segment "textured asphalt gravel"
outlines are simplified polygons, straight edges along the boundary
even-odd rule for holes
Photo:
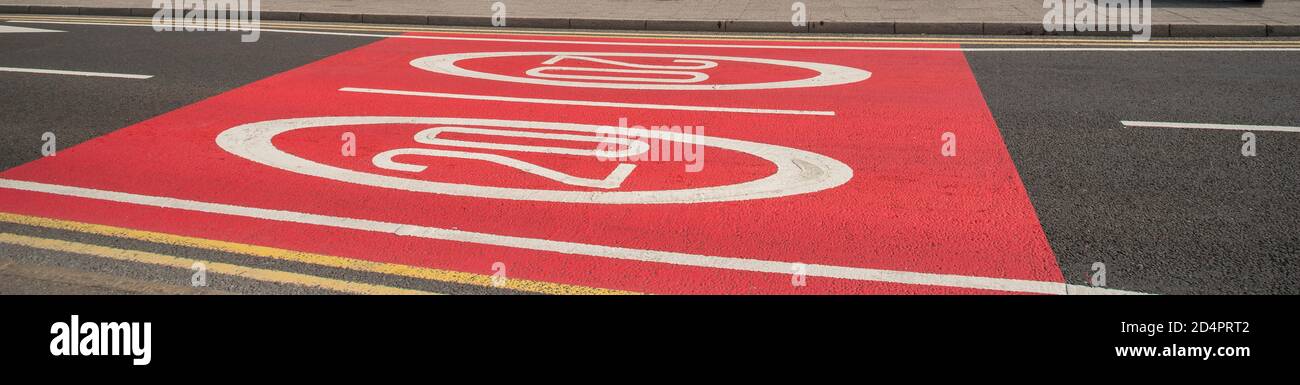
[[[1163,294],[1300,294],[1300,179],[1300,134],[1258,132],[1258,157],[1240,156],[1241,132],[1179,129],[1125,128],[1121,120],[1300,126],[1300,52],[1165,52],[971,52],[966,54],[1068,282],[1082,285],[1093,261],[1107,264],[1107,287]],[[39,158],[42,132],[55,132],[62,149],[231,89],[373,41],[377,38],[264,33],[257,44],[241,44],[235,33],[157,33],[148,28],[64,25],[23,25],[69,31],[65,33],[7,34],[0,37],[0,66],[68,69],[156,75],[154,80],[140,80],[4,73],[0,76],[0,170]],[[404,282],[394,278],[301,265],[258,262],[248,257],[0,223],[0,231],[153,251],[165,254],[226,261],[396,286],[455,293],[496,293],[489,289],[423,282]],[[0,254],[20,261],[84,269],[156,282],[188,277],[188,272],[2,245]],[[319,291],[233,279],[213,289],[235,292],[299,294]]]
[[[1257,294],[1300,293],[1300,133],[1256,132],[1257,157],[1243,157],[1241,132],[1168,128],[1126,128],[1120,121],[1148,121],[1300,126],[1300,52],[1157,52],[971,53],[967,55],[1067,280],[1083,284],[1093,262],[1105,262],[1108,286],[1155,293]]]

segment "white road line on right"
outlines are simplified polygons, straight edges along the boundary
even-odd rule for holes
[[[1181,128],[1204,129],[1246,131],[1262,131],[1285,132],[1300,132],[1300,127],[1286,126],[1241,125],[1225,124],[1185,123],[1175,122],[1158,122],[1136,121],[1121,121],[1122,124],[1128,127],[1169,128]]]
[[[4,25],[0,25],[0,33],[38,33],[59,32],[63,32],[65,31],[55,30],[21,27]]]
[[[562,105],[601,107],[694,111],[725,112],[764,114],[813,115],[822,116],[835,116],[835,111],[797,110],[771,109],[731,107],[651,104],[553,99],[515,97],[431,92],[349,87],[343,87],[338,91],[349,92],[396,95],[446,98],[472,100],[494,101],[528,103]]]
[[[174,198],[16,180],[0,179],[0,188],[147,206],[304,224],[414,237],[615,259],[720,269],[789,275],[792,262],[764,260],[639,249],[493,234],[344,217],[231,205]],[[1068,284],[1059,282],[929,273],[842,266],[807,264],[806,276],[855,280],[1040,294],[1146,294],[1136,292]]]
[[[148,79],[154,77],[151,75],[125,74],[117,73],[93,72],[61,70],[29,68],[5,67],[0,67],[0,72],[32,73],[39,74],[71,75],[76,76],[102,77],[136,79]]]

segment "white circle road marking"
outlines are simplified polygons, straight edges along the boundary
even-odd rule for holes
[[[871,72],[855,68],[831,64],[759,58],[703,55],[644,53],[584,52],[478,52],[447,54],[423,57],[410,61],[412,66],[432,72],[464,77],[498,81],[544,85],[576,87],[649,90],[752,90],[831,86],[858,82],[870,78]],[[726,84],[655,84],[570,81],[522,77],[476,71],[463,68],[456,65],[459,60],[517,56],[583,56],[606,57],[644,57],[747,62],[801,68],[815,71],[819,74],[811,78],[774,82]]]
[[[597,134],[604,126],[583,124],[464,118],[376,116],[297,118],[265,121],[246,124],[227,129],[217,136],[216,143],[227,152],[265,165],[292,172],[350,183],[409,191],[475,197],[517,200],[605,204],[652,204],[738,201],[795,195],[829,189],[847,182],[853,175],[852,169],[840,162],[825,156],[806,151],[774,145],[722,138],[654,130],[628,130],[631,134],[647,138],[701,145],[741,152],[764,159],[776,165],[777,172],[761,179],[731,185],[671,190],[645,191],[576,191],[511,188],[428,181],[368,173],[321,164],[286,153],[272,145],[272,138],[279,134],[300,129],[336,126],[394,124],[460,125],[528,129],[543,129]]]

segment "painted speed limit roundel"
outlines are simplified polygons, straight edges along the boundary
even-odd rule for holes
[[[479,52],[475,53],[456,53],[422,57],[411,61],[411,65],[431,72],[486,80],[554,86],[646,90],[753,90],[831,86],[859,82],[870,77],[872,73],[860,69],[832,64],[785,60],[729,56],[646,53],[589,52]],[[791,72],[791,68],[814,72],[815,76],[785,80],[751,83],[708,83],[711,69],[724,69],[727,62],[772,66],[771,72]],[[467,68],[460,63],[480,60],[517,58],[537,55],[540,66],[527,69],[522,76],[481,71]],[[649,64],[635,61],[648,59],[668,60],[672,64]]]
[[[836,160],[811,152],[775,145],[715,137],[655,130],[637,130],[636,136],[669,142],[678,142],[743,153],[765,160],[775,166],[775,172],[762,178],[723,186],[650,191],[584,191],[529,189],[433,181],[384,175],[322,164],[289,153],[276,147],[272,140],[278,135],[297,130],[350,125],[429,125],[434,127],[420,132],[414,141],[429,144],[450,144],[464,148],[489,148],[493,144],[458,141],[435,142],[437,133],[449,131],[472,132],[501,136],[528,136],[549,139],[564,139],[561,135],[519,130],[540,130],[588,134],[591,142],[599,142],[597,134],[610,127],[581,124],[489,119],[413,117],[351,116],[302,118],[264,121],[236,126],[221,133],[216,139],[217,144],[228,152],[271,167],[328,179],[363,185],[418,192],[501,199],[580,203],[614,204],[691,203],[748,200],[793,195],[829,189],[847,182],[852,176],[852,169]],[[397,155],[414,155],[475,160],[495,163],[571,185],[610,189],[632,172],[632,164],[623,164],[603,180],[579,178],[524,161],[496,154],[427,148],[405,148],[385,151],[374,156],[373,165],[381,169],[418,172],[424,167],[394,161]],[[536,152],[536,146],[495,147]],[[631,145],[627,151],[645,151],[642,145]],[[493,129],[473,129],[460,126],[485,126]]]

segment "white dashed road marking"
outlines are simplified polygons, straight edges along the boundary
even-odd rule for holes
[[[1223,124],[1187,123],[1171,122],[1156,122],[1134,121],[1121,121],[1125,126],[1130,127],[1163,128],[1183,128],[1224,130],[1247,131],[1263,131],[1286,132],[1300,132],[1300,127],[1286,126],[1243,125]]]
[[[77,76],[102,77],[136,79],[148,79],[154,76],[150,75],[128,74],[97,72],[76,71],[29,68],[6,67],[0,67],[0,72],[34,73],[39,74],[70,75]]]

